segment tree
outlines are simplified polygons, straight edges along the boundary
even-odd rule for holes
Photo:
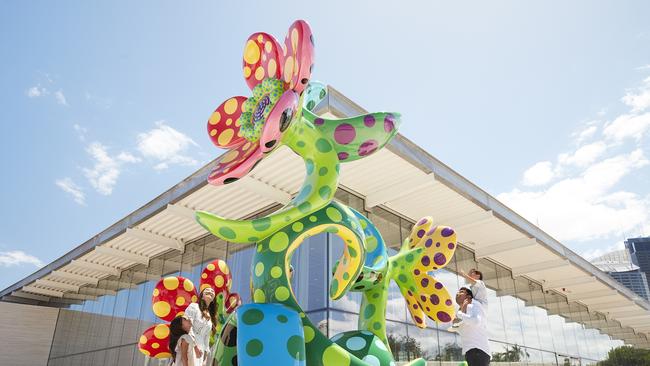
[[[639,349],[629,346],[621,346],[623,347],[618,347],[609,351],[607,359],[598,363],[599,366],[650,366],[650,350]]]
[[[520,346],[515,344],[511,346],[506,346],[504,352],[498,352],[492,354],[492,361],[497,362],[518,362],[522,361],[522,358],[526,359],[530,355]]]

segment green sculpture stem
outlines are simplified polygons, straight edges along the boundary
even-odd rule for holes
[[[338,183],[339,160],[333,146],[327,138],[309,122],[301,118],[294,122],[284,134],[281,141],[303,158],[306,166],[306,176],[303,187],[296,197],[286,206],[280,210],[266,217],[250,220],[238,220],[228,219],[203,211],[196,211],[196,219],[204,228],[223,240],[236,243],[245,243],[256,242],[267,237],[289,223],[294,222],[324,207],[333,199]]]

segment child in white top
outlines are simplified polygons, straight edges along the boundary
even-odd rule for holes
[[[467,275],[462,269],[460,272],[461,276],[465,278],[470,284],[470,288],[473,294],[473,299],[481,303],[486,309],[488,304],[487,296],[487,292],[485,284],[483,281],[483,277],[482,273],[476,269],[471,269]]]
[[[184,317],[176,317],[170,324],[170,335],[169,348],[172,354],[173,362],[173,366],[197,366],[197,356],[194,349],[195,345],[195,341],[189,334],[192,324],[190,320]]]

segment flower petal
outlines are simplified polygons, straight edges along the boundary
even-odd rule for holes
[[[314,46],[312,33],[308,23],[302,20],[298,20],[292,24],[284,41],[285,47],[283,70],[283,80],[288,84],[289,88],[300,94],[308,84],[311,74],[314,58]]]
[[[208,183],[215,185],[229,184],[244,176],[253,169],[257,162],[261,160],[263,156],[258,143],[254,143],[246,142],[246,143],[231,150],[221,156],[215,167],[208,177]]]
[[[397,113],[389,113],[381,112],[342,119],[326,119],[319,117],[308,111],[303,111],[303,116],[308,120],[310,120],[317,129],[330,138],[341,162],[348,162],[360,159],[370,155],[379,150],[396,135],[401,116]]]
[[[454,230],[449,227],[443,226],[432,226],[433,220],[429,217],[424,217],[413,228],[409,239],[411,248],[421,248],[424,250],[422,256],[414,268],[420,273],[424,273],[443,268],[449,263],[455,252],[456,248],[456,234]]]
[[[251,90],[266,78],[270,77],[280,79],[282,74],[281,71],[283,64],[283,51],[279,42],[271,35],[261,32],[253,34],[249,37],[245,46],[243,58],[243,69],[244,77]]]
[[[242,107],[247,98],[242,96],[236,96],[224,101],[213,113],[209,119],[207,125],[208,133],[212,141],[217,147],[225,149],[245,144],[245,140],[239,132],[241,124],[239,118],[242,113]]]

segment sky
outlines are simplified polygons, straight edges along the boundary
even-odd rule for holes
[[[256,31],[269,32],[281,40],[294,19],[307,19],[315,35],[316,61],[312,78],[329,84],[370,111],[399,111],[403,114],[402,134],[587,259],[621,247],[624,238],[650,235],[650,27],[648,1],[412,1],[336,1],[218,2],[198,1],[187,7],[172,1],[51,2],[47,1],[0,1],[0,123],[4,132],[0,145],[0,201],[4,207],[0,227],[0,288],[4,288],[71,250],[185,178],[223,152],[213,147],[205,131],[205,123],[213,109],[230,96],[250,94],[241,73],[241,57],[246,38]]]

